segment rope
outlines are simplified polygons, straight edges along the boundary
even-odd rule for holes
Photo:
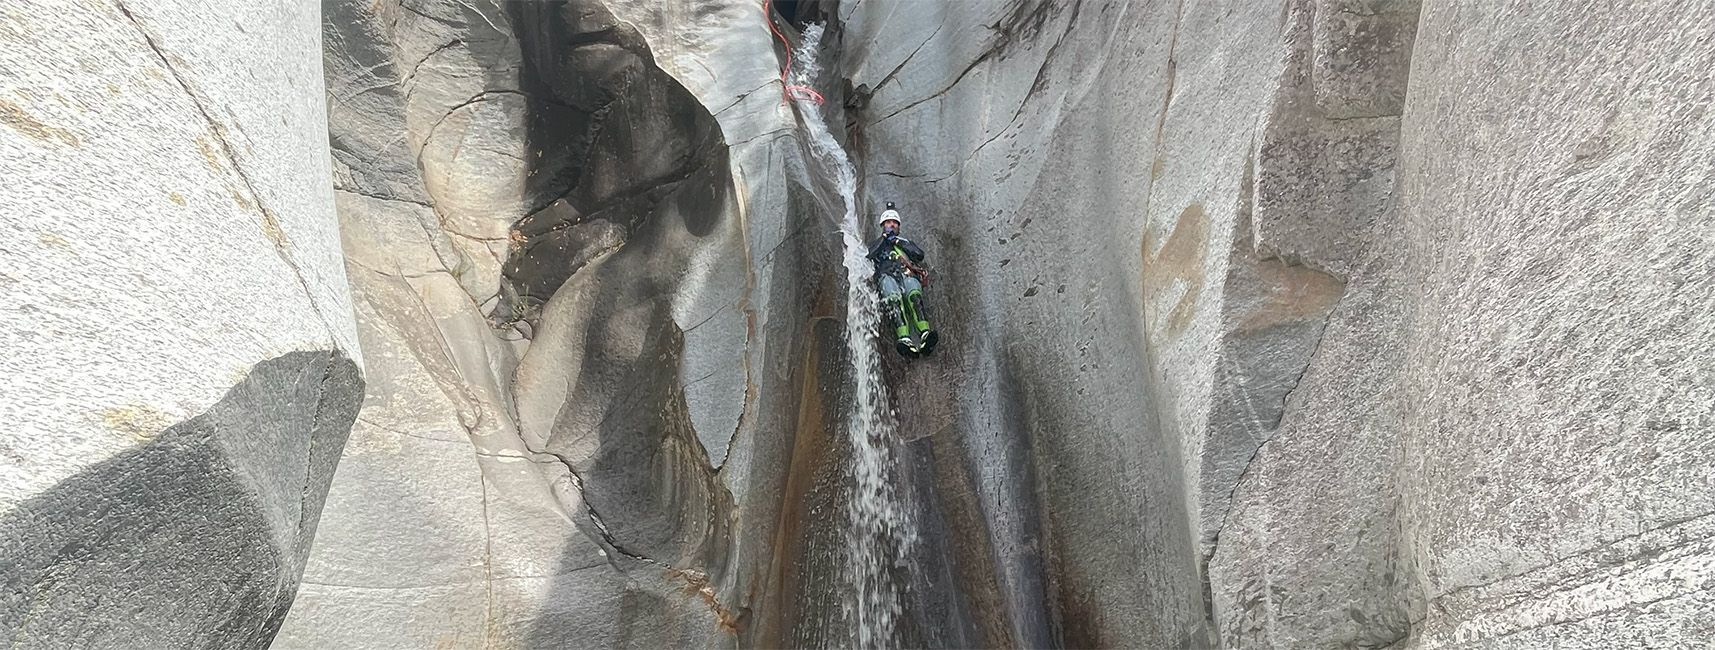
[[[780,76],[783,88],[783,94],[782,105],[793,99],[810,99],[820,106],[825,101],[822,95],[809,87],[789,84],[788,76],[792,63],[792,48],[791,44],[775,25],[772,19],[772,0],[763,0],[764,18],[770,29],[782,44],[785,52],[786,60]]]

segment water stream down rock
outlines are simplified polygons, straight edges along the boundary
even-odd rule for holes
[[[1490,0],[673,0],[326,0],[316,3],[13,0],[0,20],[0,409],[14,426],[0,441],[0,648],[436,649],[679,648],[1702,648],[1715,638],[1715,157],[1715,4],[1685,0],[1531,3]],[[878,299],[862,249],[884,201],[897,203],[934,276],[926,297],[942,342],[932,357],[903,360],[877,338]]]
[[[852,447],[843,535],[847,541],[839,577],[849,591],[841,608],[857,647],[895,644],[898,618],[903,614],[900,591],[904,586],[893,581],[895,570],[911,567],[907,561],[916,551],[917,526],[895,486],[901,473],[897,468],[899,440],[895,413],[882,376],[878,330],[881,298],[873,280],[874,264],[867,256],[866,219],[859,211],[856,172],[845,149],[829,131],[819,96],[805,94],[794,97],[811,169],[827,180],[838,200],[846,286],[845,338],[853,383],[853,398],[845,434]],[[821,70],[818,47],[826,30],[819,24],[806,28],[797,58],[802,69],[792,71],[799,86],[808,87],[816,81]]]

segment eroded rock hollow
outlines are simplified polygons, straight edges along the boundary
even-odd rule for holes
[[[0,644],[10,648],[1123,647],[1154,648],[1686,648],[1715,634],[1715,157],[1715,5],[1672,0],[1623,3],[1360,0],[674,1],[325,0],[320,9],[244,1],[218,6],[25,0],[0,18],[0,192],[0,400],[18,427],[0,442]],[[905,360],[854,326],[848,257],[888,200],[929,255],[928,310],[943,340],[933,356]]]

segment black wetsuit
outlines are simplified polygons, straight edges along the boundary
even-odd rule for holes
[[[877,275],[889,275],[902,280],[906,271],[903,263],[894,256],[895,245],[913,262],[921,262],[925,257],[924,251],[913,242],[903,237],[896,237],[891,243],[887,236],[883,235],[874,240],[870,246],[868,256],[875,264]]]

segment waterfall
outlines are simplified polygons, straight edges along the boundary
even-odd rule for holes
[[[819,101],[799,92],[794,100],[813,172],[828,180],[843,203],[842,232],[847,283],[845,334],[855,386],[855,400],[845,427],[852,446],[849,492],[846,504],[846,546],[842,574],[847,590],[841,605],[858,647],[876,647],[891,642],[902,613],[901,594],[892,577],[916,543],[916,529],[895,487],[896,422],[881,373],[877,326],[881,317],[879,292],[872,279],[874,267],[868,258],[856,195],[856,175],[850,157],[828,129]],[[802,44],[793,60],[799,64],[792,83],[811,87],[821,69],[817,54],[824,26],[812,25],[804,31]]]

